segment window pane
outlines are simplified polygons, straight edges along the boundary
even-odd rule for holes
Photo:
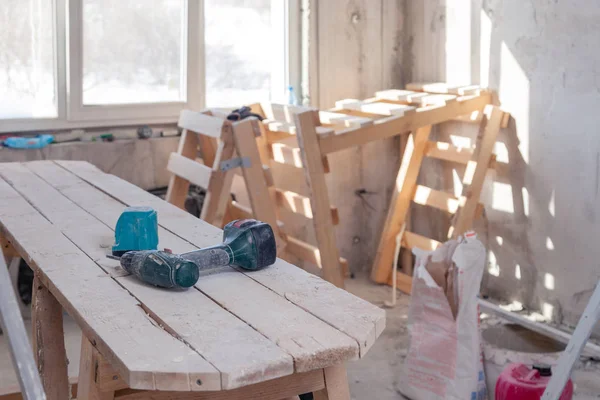
[[[185,0],[83,0],[83,105],[144,103],[185,101],[185,77],[186,19]]]
[[[54,17],[52,0],[0,0],[0,119],[11,118],[57,117],[56,98],[56,76],[54,68]]]
[[[278,49],[276,35],[282,36],[285,32],[276,32],[271,21],[271,0],[211,0],[205,0],[205,40],[206,62],[206,106],[237,106],[250,103],[269,100],[271,91],[271,72],[276,59],[283,60],[284,56],[282,49]],[[272,0],[281,3],[284,0]],[[283,95],[285,87],[280,89]]]

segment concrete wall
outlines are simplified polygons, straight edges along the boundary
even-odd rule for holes
[[[377,90],[394,87],[400,87],[404,84],[402,66],[404,19],[403,15],[405,0],[310,0],[310,28],[310,75],[310,103],[323,109],[335,107],[335,101],[347,98],[371,98]],[[348,259],[351,271],[360,272],[370,270],[383,224],[397,169],[399,165],[400,143],[398,137],[328,155],[332,172],[327,176],[331,204],[338,206],[341,224],[336,227],[337,242],[341,255]],[[360,190],[365,191],[361,196],[355,193]]]
[[[575,324],[600,276],[600,247],[597,243],[600,232],[600,177],[600,137],[597,133],[600,85],[600,2],[589,0],[570,1],[518,0],[422,0],[408,3],[406,13],[406,38],[404,60],[407,80],[440,80],[459,84],[473,82],[488,86],[497,91],[499,103],[514,116],[509,128],[502,132],[497,150],[500,165],[496,176],[487,182],[484,197],[486,201],[486,218],[478,223],[478,230],[490,249],[488,270],[483,289],[495,297],[519,301],[558,322]],[[425,178],[448,189],[454,188],[448,166],[435,165]],[[440,127],[435,134],[447,139],[452,135],[472,135],[471,129],[455,123]]]
[[[167,138],[153,138],[145,140],[132,139],[128,140],[119,140],[112,142],[79,142],[52,144],[42,149],[32,149],[24,150],[4,148],[0,147],[0,162],[20,162],[36,160],[81,160],[90,162],[105,172],[113,174],[147,190],[167,186],[170,176],[166,168],[170,152],[176,152],[180,137],[171,137]]]

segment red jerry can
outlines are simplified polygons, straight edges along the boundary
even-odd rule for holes
[[[513,363],[507,366],[498,378],[495,389],[495,400],[539,400],[543,394],[552,374],[551,367],[543,364],[535,365],[531,368],[524,364]],[[559,400],[571,400],[573,395],[573,382],[569,379]]]

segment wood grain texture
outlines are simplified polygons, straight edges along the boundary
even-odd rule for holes
[[[263,270],[245,274],[249,278],[259,282],[273,292],[283,296],[295,290],[305,291],[317,282],[320,288],[314,291],[309,299],[304,299],[300,296],[292,296],[290,301],[328,324],[346,332],[351,332],[352,328],[361,329],[361,321],[374,321],[368,326],[368,332],[353,338],[358,341],[374,329],[377,337],[385,327],[385,312],[377,307],[295,267],[281,260],[277,260],[275,264]],[[114,176],[103,173],[90,164],[79,162],[55,161],[83,179],[126,204],[135,203],[154,207],[158,214],[159,224],[198,247],[207,247],[221,242],[222,231],[210,225],[142,190]],[[344,311],[347,307],[356,311]],[[323,303],[330,306],[323,308]]]
[[[349,386],[348,385],[346,368],[342,365],[331,367],[324,369],[325,384],[325,388],[318,392],[314,393],[315,400],[350,400]]]
[[[118,277],[118,282],[132,294],[140,303],[141,307],[159,324],[199,353],[220,371],[222,387],[228,389],[258,382],[293,373],[293,360],[273,343],[205,296],[197,290],[178,291],[166,290],[149,286],[129,276]],[[42,176],[60,183],[59,191],[75,203],[48,190],[45,199],[52,199],[53,207],[72,210],[68,217],[58,220],[59,212],[50,210],[42,204],[37,204],[51,221],[60,227],[64,234],[72,240],[93,259],[101,259],[105,250],[101,249],[95,241],[96,237],[113,236],[112,228],[96,220],[87,219],[86,215],[109,221],[118,218],[123,208],[123,204],[99,191],[67,171],[49,161],[44,164],[38,163],[30,167]],[[178,253],[192,250],[184,240],[173,236],[169,240],[168,245],[173,252]],[[73,222],[78,222],[77,236],[72,235],[68,227]],[[29,183],[39,188],[44,185],[40,184]],[[167,232],[162,229],[159,234]]]
[[[393,262],[393,256],[395,245],[395,238],[400,230],[401,226],[405,223],[410,204],[413,197],[419,172],[431,129],[430,125],[417,130],[409,139],[403,155],[401,164],[396,181],[396,190],[393,192],[384,227],[381,236],[372,270],[371,277],[374,281],[381,283],[385,283],[389,278]]]
[[[324,376],[322,370],[315,370],[304,373],[299,373],[233,390],[216,392],[194,393],[168,392],[153,392],[126,390],[120,391],[116,393],[116,399],[121,400],[214,400],[278,400],[293,395],[314,392],[324,388]]]
[[[47,399],[52,400],[61,400],[69,397],[69,386],[67,368],[67,358],[64,340],[62,307],[42,281],[36,272],[33,283],[32,308],[32,326],[33,330],[32,341],[34,355]]]
[[[110,390],[100,391],[97,382],[99,358],[98,352],[86,337],[82,335],[79,369],[79,374],[77,394],[77,400],[114,400],[114,390]]]
[[[314,112],[310,111],[296,114],[295,118],[298,129],[297,137],[303,161],[306,178],[310,191],[311,206],[314,217],[313,221],[318,245],[320,252],[324,279],[339,287],[344,287],[344,278],[337,258],[339,258],[332,218],[331,217],[329,196],[324,174],[325,173],[322,163],[322,157],[316,132],[314,128]]]
[[[219,372],[197,354],[191,353],[188,347],[157,326],[143,311],[133,297],[114,281],[74,244],[34,208],[4,180],[0,180],[0,228],[25,258],[43,283],[76,321],[84,333],[111,363],[130,387],[145,389],[169,388],[173,390],[191,390],[193,382],[200,378],[207,382],[207,390],[220,389]],[[39,188],[24,184],[20,187],[35,191],[35,198],[45,199]],[[3,164],[0,173],[4,177],[9,168],[9,164]],[[161,348],[162,352],[148,352],[147,348]],[[217,377],[216,382],[210,378]]]

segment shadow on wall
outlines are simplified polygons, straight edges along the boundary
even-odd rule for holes
[[[541,312],[546,318],[572,325],[576,323],[600,275],[597,262],[600,257],[600,247],[595,243],[600,234],[600,225],[596,221],[599,211],[600,137],[597,133],[597,110],[600,106],[600,54],[593,50],[600,45],[600,2],[561,2],[500,0],[427,0],[408,4],[408,12],[412,21],[412,52],[410,81],[426,81],[441,80],[456,84],[477,83],[497,91],[499,104],[512,115],[509,127],[501,132],[497,146],[498,166],[494,178],[487,181],[483,195],[486,218],[478,221],[477,226],[488,246],[488,266],[483,285],[484,292],[503,300],[518,301],[527,307]],[[422,179],[434,181],[422,183],[460,193],[455,176],[462,176],[460,169],[443,167],[441,176],[437,165]],[[473,138],[473,131],[464,124],[446,123],[435,132],[440,140],[455,141],[461,136]],[[415,215],[414,221],[420,224],[422,219]]]

